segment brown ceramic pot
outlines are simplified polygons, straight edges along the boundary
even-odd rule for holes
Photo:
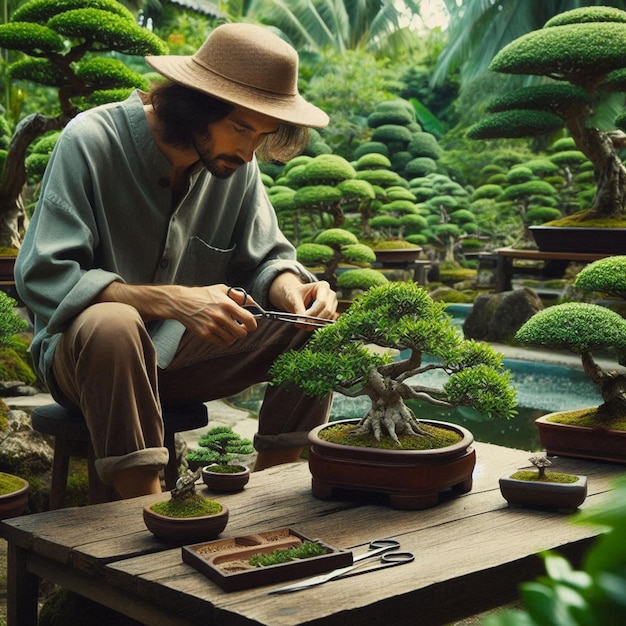
[[[202,479],[206,486],[212,491],[220,493],[231,493],[241,491],[249,481],[250,477],[250,470],[247,466],[241,465],[235,466],[242,469],[241,471],[233,472],[228,472],[214,471],[216,464],[202,467]]]
[[[428,508],[437,504],[442,491],[450,489],[459,494],[470,492],[473,483],[472,474],[476,460],[472,434],[464,428],[450,423],[422,419],[424,423],[453,430],[461,435],[462,439],[455,445],[433,450],[386,450],[349,446],[327,442],[319,437],[320,431],[336,422],[319,426],[310,432],[309,466],[312,476],[312,494],[321,499],[329,499],[347,492],[352,497],[358,492],[378,494],[384,494],[394,508],[412,510]],[[360,420],[343,420],[350,423],[356,423]]]
[[[214,539],[224,530],[228,522],[229,514],[228,508],[223,503],[221,512],[213,515],[189,518],[168,517],[155,512],[150,509],[150,505],[146,505],[143,509],[143,516],[145,524],[149,531],[161,539],[180,544],[197,542]]]
[[[522,507],[558,510],[562,512],[573,512],[585,501],[587,494],[587,476],[576,476],[578,481],[571,483],[562,483],[543,481],[531,481],[519,480],[509,476],[500,478],[499,484],[502,495],[510,505]]]
[[[573,457],[622,463],[626,463],[626,431],[618,431],[576,426],[554,422],[549,419],[559,413],[551,413],[538,418],[534,423],[538,429],[540,441],[547,454],[553,456]]]

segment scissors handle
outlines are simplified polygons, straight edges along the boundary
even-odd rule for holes
[[[357,562],[366,559],[370,558],[379,554],[395,550],[400,547],[400,543],[396,540],[390,539],[377,539],[370,542],[368,552],[366,552],[353,558],[353,562]]]

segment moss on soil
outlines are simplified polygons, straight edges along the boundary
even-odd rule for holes
[[[19,477],[4,473],[0,473],[0,495],[5,495],[19,490],[24,487],[24,481]]]
[[[576,482],[579,478],[575,475],[553,472],[547,472],[542,476],[540,477],[538,472],[533,470],[520,470],[509,477],[513,479],[532,482],[545,482],[567,484]]]
[[[606,418],[599,414],[597,406],[592,408],[586,408],[558,413],[551,416],[548,420],[551,422],[598,429],[626,431],[626,415],[622,415],[610,418]]]
[[[360,447],[367,447],[381,449],[428,450],[442,448],[455,444],[461,440],[461,436],[454,431],[421,423],[422,428],[433,436],[411,435],[399,435],[400,447],[389,437],[382,437],[378,442],[373,435],[358,435],[354,433],[356,426],[352,424],[336,424],[323,429],[319,434],[320,438],[331,443]]]
[[[173,499],[157,502],[149,508],[156,513],[170,517],[183,518],[213,515],[220,513],[222,509],[222,505],[218,502],[204,497],[198,494],[194,494],[180,501]]]

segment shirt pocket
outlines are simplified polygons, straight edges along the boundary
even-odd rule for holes
[[[182,263],[176,276],[176,284],[190,286],[209,285],[223,283],[227,283],[228,271],[236,246],[228,249],[217,248],[208,244],[195,235],[189,240]]]

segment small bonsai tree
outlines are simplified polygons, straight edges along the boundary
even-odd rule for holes
[[[517,332],[515,338],[520,342],[544,348],[567,350],[580,355],[584,371],[593,383],[597,386],[604,401],[599,407],[582,412],[577,419],[578,423],[586,419],[596,426],[599,421],[614,428],[626,428],[626,372],[617,370],[605,371],[592,356],[599,351],[615,356],[619,365],[626,366],[626,319],[607,307],[585,302],[570,302],[552,306],[534,314]],[[626,256],[614,256],[598,260],[585,267],[576,277],[574,286],[585,291],[596,292],[619,298],[626,296]]]
[[[113,51],[130,55],[160,55],[168,51],[165,43],[148,30],[139,26],[130,11],[119,2],[112,0],[32,0],[23,4],[13,14],[9,23],[0,25],[0,47],[22,53],[25,57],[9,65],[8,74],[12,80],[23,80],[55,89],[58,97],[56,114],[50,115],[38,112],[25,117],[16,126],[0,177],[0,245],[9,246],[19,245],[21,233],[17,230],[17,220],[22,210],[20,197],[27,179],[26,162],[29,146],[43,135],[51,131],[59,131],[82,110],[94,105],[125,98],[133,88],[147,89],[148,84],[145,78],[131,69],[122,60],[103,56],[107,52]]]
[[[399,446],[399,435],[429,436],[404,401],[413,399],[440,406],[467,405],[489,416],[509,417],[515,413],[516,393],[509,383],[509,373],[502,367],[502,356],[486,344],[465,340],[445,311],[445,305],[433,301],[425,290],[414,283],[391,282],[386,285],[372,288],[356,299],[351,307],[332,325],[316,331],[306,349],[299,352],[291,351],[280,356],[271,369],[271,384],[296,385],[312,396],[322,396],[332,391],[351,397],[368,396],[372,406],[359,424],[357,434],[372,435],[379,440],[387,435]],[[449,376],[446,383],[439,388],[419,383],[419,374],[437,369]],[[394,360],[387,353],[369,350],[367,344],[407,351],[407,357]],[[423,357],[431,355],[434,360],[425,364]]]
[[[226,426],[217,426],[208,430],[206,434],[198,439],[199,449],[191,450],[186,456],[186,461],[206,465],[212,465],[227,466],[234,469],[230,471],[239,471],[239,467],[232,461],[238,462],[240,457],[252,454],[254,450],[252,443],[249,439],[243,438],[230,427]]]
[[[323,266],[323,279],[327,281],[335,291],[337,287],[337,279],[336,272],[341,263],[346,263],[366,267],[376,260],[376,256],[373,250],[368,246],[359,242],[354,234],[346,230],[338,228],[332,228],[320,232],[315,238],[313,242],[300,244],[297,249],[297,257],[300,262],[309,267]]]
[[[611,92],[626,91],[626,58],[623,53],[626,42],[626,12],[610,7],[593,6],[567,11],[552,18],[540,29],[526,34],[507,45],[492,60],[490,69],[496,72],[542,76],[552,79],[551,83],[522,88],[496,98],[487,108],[488,115],[468,131],[468,137],[476,139],[530,137],[550,133],[566,126],[577,147],[593,164],[597,190],[590,208],[567,218],[570,225],[599,219],[598,225],[606,225],[606,220],[626,219],[626,169],[618,153],[624,147],[626,135],[620,130],[626,117],[622,114],[608,130],[604,130],[593,117]]]

